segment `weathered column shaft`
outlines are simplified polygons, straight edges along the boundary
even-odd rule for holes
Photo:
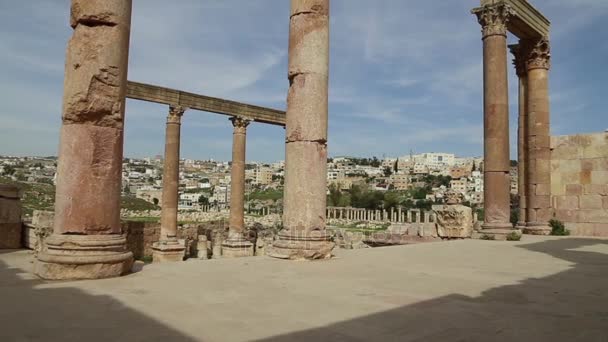
[[[509,46],[514,57],[513,63],[515,67],[519,82],[518,87],[518,176],[519,215],[517,226],[519,228],[525,227],[526,223],[526,211],[527,203],[526,199],[527,187],[527,172],[526,168],[528,156],[527,143],[528,139],[527,128],[528,123],[527,102],[527,73],[525,60],[526,58],[525,44],[518,44]]]
[[[327,182],[327,137],[328,103],[329,35],[329,0],[291,0],[288,77],[290,83],[287,102],[286,125],[286,150],[284,204],[284,230],[274,245],[273,256],[283,258],[330,258],[333,246],[325,229],[325,217]]]
[[[54,235],[47,239],[47,251],[38,255],[35,272],[43,278],[52,279],[101,278],[121,275],[130,270],[133,255],[125,250],[126,240],[121,234],[120,213],[120,200],[122,185],[123,130],[132,0],[96,1],[72,0],[70,22],[74,32],[67,46],[65,69],[62,120],[55,205]]]
[[[181,118],[185,110],[181,107],[170,107],[169,115],[167,116],[165,138],[165,152],[163,166],[163,175],[162,182],[163,186],[161,212],[161,218],[160,241],[168,240],[177,241],[178,205],[180,147]]]
[[[483,32],[483,66],[484,88],[484,186],[485,216],[484,229],[495,229],[497,234],[503,232],[500,230],[511,229],[510,218],[510,186],[509,125],[508,96],[506,26],[511,12],[509,6],[504,4],[484,6],[473,11],[477,16]]]
[[[246,119],[236,117],[231,119],[234,127],[233,136],[232,162],[231,169],[231,190],[229,230],[230,234],[241,237],[244,230],[244,203],[245,183],[246,133],[247,127],[250,121]]]
[[[527,194],[527,215],[526,232],[536,234],[550,234],[550,229],[547,222],[552,218],[551,193],[550,128],[548,77],[550,65],[550,48],[548,39],[541,39],[533,42],[529,42],[530,46],[527,62],[528,80],[528,95],[527,99],[528,109],[528,125],[527,129],[528,139],[528,150],[529,160],[527,168],[528,181]]]
[[[241,257],[253,255],[253,244],[244,238],[243,234],[244,230],[244,209],[245,187],[246,140],[246,130],[251,120],[240,117],[234,117],[230,119],[234,127],[233,134],[232,164],[231,166],[231,188],[229,230],[229,235],[222,245],[222,255],[225,257]],[[262,208],[263,215],[270,214],[267,207]]]

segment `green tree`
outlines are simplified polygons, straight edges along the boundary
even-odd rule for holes
[[[392,171],[390,167],[386,166],[383,171],[385,176],[386,177],[390,177],[392,173]]]
[[[198,201],[199,205],[209,205],[209,200],[206,196],[202,195],[200,197],[199,195]]]

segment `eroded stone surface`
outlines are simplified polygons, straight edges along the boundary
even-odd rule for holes
[[[433,210],[436,214],[437,220],[436,224],[438,236],[444,238],[470,238],[473,231],[473,223],[472,208],[461,205],[433,205]]]

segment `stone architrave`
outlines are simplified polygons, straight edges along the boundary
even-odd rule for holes
[[[524,228],[526,224],[526,214],[527,202],[526,198],[527,186],[527,172],[526,167],[528,163],[528,140],[527,127],[528,123],[527,102],[527,74],[526,63],[527,51],[525,51],[525,44],[509,45],[510,50],[514,57],[513,61],[519,81],[518,90],[518,109],[519,113],[518,118],[518,185],[519,207],[519,217],[517,225],[518,230]]]
[[[0,249],[17,249],[22,247],[21,239],[23,226],[22,221],[21,191],[17,186],[5,184],[0,184]]]
[[[274,257],[286,259],[328,259],[334,246],[326,229],[327,149],[329,43],[329,0],[291,0],[288,76],[290,85],[288,93],[286,119],[286,150],[284,204],[284,230],[280,232],[269,254]]]
[[[485,221],[482,227],[486,235],[507,234],[514,228],[510,222],[510,182],[509,127],[507,64],[507,24],[513,12],[509,5],[502,3],[498,3],[477,8],[472,11],[477,17],[482,28],[483,38],[483,67],[484,89],[484,185]]]
[[[253,256],[253,244],[243,236],[245,228],[244,218],[245,176],[246,148],[246,130],[251,120],[243,117],[232,117],[231,119],[233,126],[233,143],[231,173],[231,188],[229,230],[228,238],[222,244],[222,255],[225,257],[240,257]]]
[[[436,216],[436,224],[438,236],[444,238],[468,238],[472,235],[474,226],[473,221],[472,208],[458,204],[454,205],[434,205],[432,208]]]
[[[72,0],[70,22],[73,32],[67,48],[64,83],[63,108],[56,191],[54,232],[46,241],[46,250],[38,254],[34,272],[44,279],[92,279],[118,276],[129,272],[133,262],[133,254],[126,249],[126,238],[122,234],[120,219],[120,205],[123,147],[123,132],[132,0],[110,0],[104,1]]]
[[[551,201],[551,176],[550,119],[548,77],[550,66],[550,46],[548,38],[543,38],[535,41],[526,41],[528,54],[526,60],[527,76],[527,103],[528,117],[527,136],[528,144],[527,148],[529,159],[527,166],[527,177],[528,183],[527,187],[526,226],[524,232],[530,234],[547,235],[552,231],[547,222],[554,216]]]
[[[165,157],[163,165],[163,188],[161,210],[161,225],[159,241],[153,244],[153,263],[183,261],[185,254],[186,246],[177,239],[178,204],[180,144],[181,119],[186,109],[179,106],[171,106],[167,117],[166,126],[165,149]]]

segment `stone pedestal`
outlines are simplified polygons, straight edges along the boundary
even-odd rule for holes
[[[326,231],[327,148],[328,94],[329,53],[329,0],[292,0],[290,20],[288,77],[290,82],[288,93],[286,120],[286,146],[284,208],[283,220],[285,229],[279,235],[268,254],[274,257],[285,259],[326,259],[331,257],[331,251],[334,245]]]
[[[23,225],[21,220],[22,210],[20,199],[21,197],[21,192],[18,187],[11,185],[0,184],[0,249],[17,249],[22,247],[21,236],[22,238],[22,229]]]
[[[436,215],[436,224],[438,236],[444,238],[470,238],[473,232],[473,220],[472,209],[469,207],[461,205],[435,205],[431,207]]]
[[[185,244],[181,243],[177,240],[173,241],[163,240],[153,244],[152,248],[153,252],[153,263],[166,262],[172,262],[183,261],[185,256]]]
[[[203,260],[207,260],[209,257],[209,252],[208,248],[209,246],[207,238],[205,235],[200,235],[198,236],[197,249],[197,258]]]
[[[132,254],[126,251],[126,239],[121,235],[120,210],[121,183],[123,155],[124,118],[132,0],[107,1],[72,0],[70,23],[73,33],[67,48],[65,67],[62,122],[57,173],[57,182],[55,204],[55,217],[53,235],[46,240],[47,248],[37,255],[35,270],[38,275],[47,279],[88,279],[118,276],[129,271],[132,263]]]
[[[55,234],[46,239],[44,252],[38,254],[34,270],[37,275],[44,279],[58,280],[73,279],[92,279],[112,277],[128,273],[131,269],[133,262],[133,254],[126,249],[126,237],[119,235],[61,235]]]
[[[245,257],[254,256],[253,244],[241,236],[240,236],[230,237],[223,242],[221,246],[221,253],[224,258]]]

